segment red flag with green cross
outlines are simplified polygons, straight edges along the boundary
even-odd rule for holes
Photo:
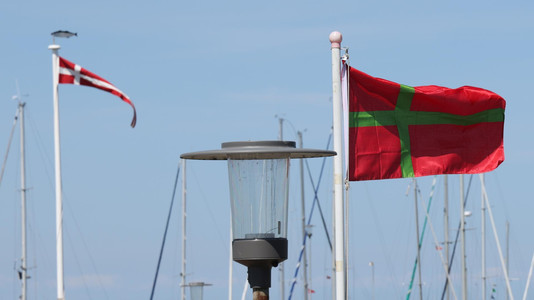
[[[426,86],[412,87],[373,77],[353,68],[349,68],[348,90],[349,112],[349,163],[348,172],[350,181],[413,177],[442,174],[471,174],[492,171],[504,161],[503,136],[505,101],[502,97],[488,90],[467,86],[453,89],[437,86]]]

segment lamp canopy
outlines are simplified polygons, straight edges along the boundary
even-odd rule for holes
[[[222,143],[221,149],[195,152],[185,153],[179,156],[184,159],[207,160],[224,160],[231,159],[238,160],[259,159],[294,158],[307,158],[333,156],[337,153],[334,151],[314,149],[296,148],[294,141],[275,141],[269,140],[267,141],[250,141],[228,142]]]

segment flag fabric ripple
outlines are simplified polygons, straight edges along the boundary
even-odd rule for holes
[[[442,174],[468,174],[488,172],[498,167],[504,160],[503,138],[505,101],[502,97],[490,91],[476,87],[466,86],[455,89],[437,86],[427,86],[411,87],[368,75],[351,67],[349,73],[349,91],[347,96],[349,103],[349,180],[368,180],[424,176]]]
[[[103,78],[59,56],[59,84],[71,84],[89,86],[103,90],[113,94],[120,98],[132,107],[134,115],[131,123],[131,127],[135,127],[137,118],[135,106],[128,96],[121,91],[112,84]]]

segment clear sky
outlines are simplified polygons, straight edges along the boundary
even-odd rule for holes
[[[534,205],[529,174],[534,167],[534,127],[532,123],[533,100],[530,89],[534,81],[534,4],[530,1],[365,1],[92,1],[3,1],[0,6],[0,153],[3,158],[17,105],[13,99],[17,80],[26,105],[29,236],[29,299],[55,299],[55,227],[52,106],[51,31],[68,30],[78,33],[78,37],[57,40],[60,55],[103,77],[128,94],[138,109],[138,126],[130,129],[131,108],[115,96],[92,88],[67,85],[59,86],[61,118],[65,229],[65,279],[67,299],[149,299],[180,153],[219,148],[223,141],[278,139],[278,117],[285,118],[284,139],[296,139],[295,130],[304,131],[304,147],[325,148],[332,124],[330,31],[339,30],[344,35],[342,46],[349,47],[351,65],[369,74],[412,86],[433,84],[451,87],[470,85],[490,89],[507,99],[505,130],[505,163],[485,177],[499,237],[505,250],[505,223],[510,222],[509,246],[512,283],[515,298],[522,297],[534,247],[532,235]],[[373,292],[370,261],[375,264],[376,299],[405,299],[416,252],[413,192],[406,194],[411,179],[351,183],[349,206],[349,299],[370,299]],[[202,281],[214,284],[205,289],[205,299],[226,299],[228,290],[229,224],[229,199],[226,163],[190,161],[188,167],[187,281]],[[0,299],[18,299],[20,285],[15,271],[20,257],[20,179],[17,129],[0,191]],[[178,299],[181,262],[181,197],[177,197],[155,299]],[[480,297],[480,184],[474,175],[467,206],[473,215],[467,220],[467,256],[470,298]],[[331,294],[331,255],[319,215],[315,210],[311,257],[312,287],[316,292],[311,299],[329,299]],[[286,298],[300,247],[300,199],[297,160],[292,167],[289,233],[289,259],[285,264]],[[438,300],[445,279],[430,230],[426,232],[422,252],[423,295]],[[488,287],[495,287],[497,299],[504,299],[505,288],[492,231],[487,219]],[[328,229],[332,231],[331,194],[332,161],[328,160],[318,194]],[[430,213],[432,224],[439,241],[443,242],[443,177],[439,177]],[[450,176],[450,234],[454,237],[458,223],[459,191],[458,176]],[[234,263],[234,299],[240,299],[246,276],[246,268]],[[420,178],[420,220],[430,192],[432,178]],[[272,299],[280,299],[279,270],[273,270]],[[453,271],[454,290],[460,296],[459,251]],[[308,162],[315,183],[319,175],[321,159]],[[312,185],[306,180],[306,203],[308,212],[313,198]],[[302,287],[298,285],[294,299],[302,299]]]

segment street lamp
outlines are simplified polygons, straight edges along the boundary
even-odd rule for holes
[[[184,285],[190,288],[190,299],[193,300],[203,300],[203,289],[205,286],[209,286],[213,285],[208,283],[202,282],[191,282],[191,283]]]
[[[253,299],[269,299],[269,289],[271,285],[271,268],[277,266],[281,262],[287,259],[287,231],[288,209],[289,159],[294,158],[306,158],[332,156],[337,154],[333,151],[297,148],[294,141],[246,141],[223,143],[221,149],[181,154],[181,158],[203,160],[228,160],[228,166],[232,221],[232,242],[233,260],[248,267],[248,281],[253,291]]]

